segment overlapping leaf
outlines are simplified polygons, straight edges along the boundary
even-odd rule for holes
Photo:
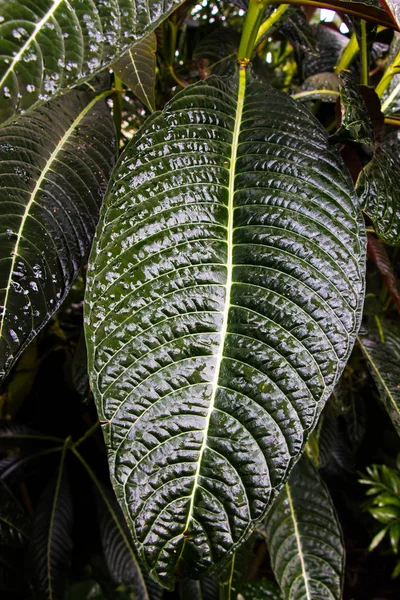
[[[282,600],[281,594],[277,584],[266,579],[262,579],[254,582],[247,582],[242,586],[241,590],[241,594],[244,600]]]
[[[33,530],[31,556],[34,586],[40,598],[48,600],[62,600],[65,595],[65,586],[67,574],[70,565],[72,553],[72,527],[73,523],[72,500],[68,481],[65,470],[65,449],[64,449],[58,470],[44,490],[38,504]]]
[[[372,160],[362,170],[357,181],[356,188],[363,210],[371,219],[378,234],[386,243],[396,246],[400,244],[400,190],[399,186],[400,174],[400,136],[395,136],[376,147]]]
[[[344,573],[344,550],[340,526],[328,491],[318,474],[307,458],[303,457],[296,466],[276,502],[268,514],[266,521],[266,531],[272,567],[285,600],[340,600]]]
[[[155,33],[153,32],[129,49],[119,60],[112,65],[112,69],[121,80],[151,111],[155,110],[156,54],[157,44],[157,39]]]
[[[400,434],[400,333],[399,328],[381,319],[380,318],[379,328],[371,325],[369,331],[363,332],[360,336],[361,347],[366,358],[368,367],[378,388],[381,399],[398,433]]]
[[[46,101],[89,78],[115,61],[131,46],[156,27],[182,0],[83,0],[19,0],[2,2],[0,8],[0,122],[8,121],[26,110]]]
[[[180,92],[161,113],[154,114],[133,139],[117,166],[103,209],[90,263],[86,301],[86,332],[92,385],[108,449],[112,481],[141,555],[152,575],[171,588],[175,570],[192,578],[225,561],[230,553],[245,540],[275,497],[348,359],[359,326],[363,296],[365,237],[363,221],[350,183],[335,149],[329,145],[325,131],[303,106],[284,94],[253,81],[246,86],[243,72],[239,82],[213,76]]]
[[[0,558],[4,553],[5,547],[21,547],[29,538],[29,519],[24,511],[6,485],[0,481]]]
[[[112,120],[104,100],[98,101],[91,94],[73,91],[64,97],[36,110],[30,117],[26,116],[0,130],[0,177],[1,199],[0,228],[0,378],[6,373],[22,350],[44,325],[61,304],[88,254],[98,219],[99,209],[115,159],[115,135]]]

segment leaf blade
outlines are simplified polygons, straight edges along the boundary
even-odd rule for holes
[[[98,217],[100,205],[115,158],[115,133],[110,113],[101,95],[94,98],[88,93],[72,92],[65,97],[35,111],[31,117],[24,117],[15,123],[0,130],[0,158],[2,162],[2,175],[3,211],[0,217],[2,268],[0,274],[0,378],[6,375],[20,354],[60,305],[68,292],[88,254]]]
[[[90,263],[85,317],[91,379],[108,451],[114,488],[134,535],[138,549],[149,570],[163,585],[171,586],[174,568],[194,579],[243,543],[270,503],[306,438],[348,357],[361,316],[365,243],[361,214],[335,150],[328,146],[326,135],[307,110],[284,95],[255,82],[238,89],[232,81],[214,76],[179,93],[162,112],[154,114],[137,134],[117,168],[105,203]],[[322,273],[325,301],[311,290]],[[304,199],[299,203],[292,187],[299,180]],[[301,150],[290,147],[302,129]],[[324,320],[323,328],[312,316],[315,309]],[[279,371],[286,373],[285,385],[276,378]],[[312,358],[317,346],[325,359]],[[280,420],[287,413],[291,430]],[[152,475],[155,463],[160,467],[159,475]],[[338,186],[332,198],[332,181]]]

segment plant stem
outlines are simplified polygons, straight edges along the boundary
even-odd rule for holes
[[[286,12],[290,5],[287,4],[283,4],[277,8],[266,20],[259,28],[256,39],[256,43],[277,23],[282,15]]]
[[[245,20],[242,34],[238,52],[238,61],[241,66],[247,65],[251,58],[259,29],[268,0],[250,0]]]
[[[400,73],[400,51],[392,63],[388,66],[383,75],[375,90],[379,98],[381,98],[384,92],[387,88],[391,82],[395,74]],[[389,99],[387,99],[384,104],[386,104]],[[397,90],[398,85],[395,89]],[[393,98],[389,101],[391,102]],[[383,105],[382,108],[383,111]]]
[[[361,84],[368,86],[369,84],[369,73],[368,64],[369,62],[368,57],[367,38],[366,21],[361,18],[361,49],[360,47],[361,55]]]
[[[381,107],[382,112],[384,112],[388,109],[390,105],[394,100],[400,93],[400,82],[399,82],[394,89],[386,99],[383,103]]]
[[[114,71],[114,89],[116,93],[116,97],[113,106],[113,113],[114,121],[118,142],[118,147],[121,136],[122,114],[122,100],[123,84],[120,78],[119,78]]]
[[[71,447],[76,448],[81,445],[84,441],[90,437],[94,431],[98,428],[99,424],[99,421],[96,421],[85,433],[82,437],[75,442],[73,443]]]
[[[336,66],[334,70],[337,75],[343,70],[347,69],[355,57],[359,50],[357,38],[354,32],[351,36],[349,41],[341,55],[339,62]]]

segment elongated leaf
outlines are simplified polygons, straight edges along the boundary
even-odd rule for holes
[[[11,2],[2,2],[0,9],[0,53],[2,57],[0,69],[0,123],[13,119],[16,115],[46,101],[89,78],[115,61],[131,46],[156,27],[182,0],[87,0],[19,0]]]
[[[133,92],[151,111],[155,111],[155,93],[156,71],[156,61],[157,39],[155,33],[153,32],[129,49],[119,60],[112,65],[112,69],[125,85],[130,88]]]
[[[396,246],[400,245],[400,190],[399,186],[400,174],[400,137],[395,136],[392,140],[387,140],[376,148],[372,159],[362,170],[357,181],[356,188],[363,209],[373,222],[376,232],[386,243]]]
[[[359,338],[361,343],[361,347],[366,358],[368,367],[378,388],[381,399],[389,415],[396,430],[400,434],[400,348],[400,332],[398,328],[388,322],[380,319],[380,329],[371,325],[369,332],[362,332]]]
[[[293,471],[291,477],[267,516],[266,523],[267,538],[272,567],[285,600],[340,600],[344,573],[344,550],[340,526],[328,491],[318,474],[307,458],[303,457]]]
[[[179,596],[181,600],[219,600],[220,597],[218,583],[215,577],[211,576],[206,576],[199,581],[189,580],[187,579],[180,582],[179,589]]]
[[[285,3],[296,5],[321,7],[339,11],[363,18],[367,20],[393,28],[396,28],[396,23],[392,11],[385,11],[378,0],[285,0]],[[270,0],[270,4],[280,4],[282,0]]]
[[[116,148],[113,122],[104,100],[99,101],[90,94],[74,91],[10,125],[0,129],[0,184],[1,188],[0,241],[0,378],[8,371],[20,353],[60,306],[88,255],[98,218],[99,209],[115,159]]]
[[[38,505],[33,529],[31,555],[34,585],[39,597],[48,600],[63,600],[65,596],[66,575],[71,561],[72,541],[71,537],[73,520],[72,503],[69,486],[65,470],[65,447],[64,449],[58,471],[43,492]]]
[[[115,171],[91,255],[86,298],[86,331],[91,381],[108,449],[111,474],[116,493],[135,537],[137,547],[151,574],[171,588],[175,568],[190,579],[225,561],[229,552],[245,541],[276,495],[348,359],[359,325],[363,292],[365,237],[363,221],[349,181],[336,150],[328,144],[325,131],[302,105],[284,94],[256,82],[246,83],[244,71],[238,80],[213,76],[180,92],[163,111],[152,116],[132,140]]]
[[[0,482],[0,546],[5,547],[21,547],[29,538],[29,532],[30,526],[28,517],[11,492],[3,482]],[[0,555],[4,554],[0,549]]]

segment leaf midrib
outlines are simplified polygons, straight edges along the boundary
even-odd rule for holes
[[[286,483],[285,486],[289,504],[296,542],[298,550],[298,555],[299,555],[302,573],[305,585],[306,596],[307,600],[312,600],[312,598],[309,587],[309,578],[305,563],[302,544],[296,515],[292,497],[289,483]]]
[[[233,248],[233,224],[235,183],[236,163],[239,137],[241,127],[245,93],[246,89],[246,69],[241,67],[239,73],[239,82],[235,120],[232,138],[232,147],[229,170],[228,201],[227,248],[227,271],[225,303],[223,314],[223,321],[220,334],[220,342],[216,362],[214,378],[212,384],[212,393],[206,419],[203,435],[203,439],[199,454],[187,519],[184,532],[188,531],[193,516],[195,496],[199,485],[199,480],[203,456],[207,446],[208,432],[212,414],[214,410],[216,394],[218,389],[218,384],[222,362],[224,357],[224,350],[225,340],[228,329],[228,323],[232,282]]]

